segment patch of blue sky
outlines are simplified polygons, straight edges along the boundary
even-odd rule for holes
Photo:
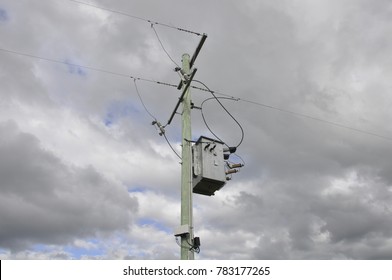
[[[103,121],[105,125],[109,127],[119,121],[120,119],[128,117],[138,117],[140,114],[140,110],[135,107],[132,101],[128,100],[115,100],[110,103],[107,108],[106,113],[106,114]]]
[[[79,259],[85,256],[92,257],[97,257],[102,256],[106,253],[105,248],[102,247],[104,246],[99,246],[99,242],[95,240],[87,240],[87,242],[92,243],[96,245],[89,248],[72,245],[69,245],[64,248],[64,251],[70,255],[73,259]]]
[[[9,20],[8,12],[6,10],[2,8],[0,8],[0,21],[5,22]]]
[[[68,68],[68,72],[71,74],[83,77],[87,76],[87,70],[84,68],[80,66],[76,63],[72,62],[70,59],[66,59],[64,62],[64,64],[66,64]]]
[[[114,125],[115,119],[115,118],[114,114],[110,113],[107,113],[103,121],[105,125],[105,126],[110,127],[113,123]]]
[[[170,142],[171,140],[172,144],[177,143],[181,143],[182,139],[181,134],[177,133],[170,133],[169,137],[168,135]],[[195,141],[197,141],[196,139]]]
[[[49,246],[42,244],[36,244],[32,246],[32,250],[36,252],[48,252],[50,250]]]
[[[36,258],[35,254],[36,255],[41,255],[46,257],[44,258],[55,259],[69,259],[70,257],[68,253],[64,251],[62,247],[57,245],[41,244],[38,243],[31,246],[27,252],[34,258]]]
[[[4,255],[2,254],[6,255],[10,253],[10,251],[3,248],[0,248],[0,255]]]
[[[128,186],[127,189],[129,193],[143,193],[147,192],[148,188],[144,186]]]
[[[181,129],[181,127],[176,125],[177,124],[173,124],[173,126],[171,126],[167,129],[166,134],[166,135],[171,143],[175,145],[177,143],[181,143],[182,139],[181,133],[176,133],[176,131],[180,131]],[[196,135],[198,135],[197,131],[196,133],[192,133],[194,134],[191,140],[197,141],[198,139],[198,137],[194,136]],[[177,121],[179,121],[182,119],[178,118]],[[199,135],[201,135],[203,134],[199,134]]]
[[[151,226],[157,229],[166,233],[172,234],[172,229],[153,219],[147,218],[142,218],[138,220],[137,223],[140,226]]]

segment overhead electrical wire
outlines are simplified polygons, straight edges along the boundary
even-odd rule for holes
[[[181,68],[179,64],[173,59],[165,47],[154,25],[159,25],[170,28],[185,32],[194,34],[200,36],[202,36],[202,34],[181,28],[171,25],[158,22],[147,19],[137,16],[119,11],[114,10],[106,8],[92,4],[80,1],[74,0],[66,0],[68,1],[77,3],[81,5],[85,5],[94,8],[103,10],[109,12],[119,14],[123,16],[126,16],[135,19],[144,21],[150,23],[150,25],[153,30],[156,37],[161,47],[167,56],[175,65],[177,67]]]
[[[173,28],[177,30],[195,34],[195,35],[202,36],[202,34],[188,30],[170,25],[154,21],[137,16],[122,12],[98,6],[97,5],[84,2],[75,0],[66,0],[68,1],[77,3],[81,5],[84,5],[98,9],[104,10],[108,12],[114,13],[133,18],[134,19],[141,20],[150,23],[151,28],[152,28],[157,39],[161,47],[167,56],[175,65],[177,67],[181,68],[179,64],[173,59],[165,47],[154,25],[160,25],[166,27]]]
[[[136,80],[139,80],[154,83],[167,86],[176,87],[178,86],[167,83],[156,81],[149,79],[131,76],[126,74],[116,72],[102,69],[83,65],[71,63],[55,59],[48,58],[16,51],[0,48],[0,51],[5,52],[11,54],[37,59],[53,63],[66,65],[71,66],[78,67],[104,73],[118,76],[128,78],[133,78],[136,92],[146,112],[156,121],[155,117],[147,108],[141,96],[136,83]],[[166,135],[163,132],[163,135],[167,143],[174,153],[181,159],[179,155],[172,146]]]
[[[162,134],[164,137],[167,143],[171,149],[180,160],[182,160],[182,159],[181,157],[173,147],[169,140],[168,139],[166,135],[166,133]]]
[[[226,97],[229,99],[235,100],[240,102],[249,103],[254,105],[272,110],[278,111],[284,113],[293,115],[299,117],[305,118],[333,126],[353,131],[358,133],[365,134],[371,136],[380,138],[388,141],[392,141],[392,137],[390,137],[376,133],[360,129],[354,128],[350,126],[335,122],[323,119],[309,115],[285,109],[259,102],[241,98],[231,95],[216,91],[209,90],[198,87],[191,86],[191,88],[212,93]]]
[[[392,137],[388,137],[383,135],[368,131],[355,128],[335,122],[323,119],[309,115],[292,111],[273,106],[250,100],[239,98],[238,102],[239,101],[240,101],[248,103],[262,107],[274,110],[285,113],[304,118],[330,125],[337,127],[342,128],[371,136],[377,137],[385,140],[392,141]]]
[[[252,104],[261,107],[268,109],[273,110],[292,115],[299,117],[306,118],[315,121],[333,126],[338,127],[349,130],[359,133],[364,134],[382,139],[388,141],[392,141],[392,137],[390,137],[376,133],[360,129],[354,128],[350,126],[316,117],[309,115],[292,111],[267,104],[256,101],[241,98],[231,95],[216,91],[206,89],[194,86],[190,86],[191,88],[206,92],[212,93],[223,96],[243,102]],[[89,66],[67,62],[55,59],[48,58],[36,55],[28,54],[23,52],[6,49],[0,47],[0,51],[5,53],[27,57],[41,60],[53,63],[60,64],[82,68],[94,71],[117,76],[126,78],[130,78],[151,83],[155,83],[161,85],[177,88],[178,85],[167,83],[145,78],[138,77],[126,74]]]
[[[203,104],[207,101],[212,100],[210,99],[215,99],[225,111],[235,122],[237,124],[241,131],[241,138],[239,142],[236,146],[238,148],[242,143],[244,139],[244,134],[245,136],[244,130],[242,126],[238,121],[228,110],[221,102],[219,99],[228,99],[234,101],[238,101],[238,99],[226,97],[218,98],[212,90],[210,90],[208,86],[204,83],[198,80],[193,80],[193,81],[201,84],[214,96],[211,98],[209,98],[203,101],[201,105],[202,110],[201,111],[203,120],[210,132],[222,142],[226,143],[220,139],[209,127],[205,119],[203,112]]]
[[[81,1],[75,0],[64,0],[66,1],[73,2],[78,4],[87,6],[98,9],[117,14],[131,18],[137,20],[143,21],[151,24],[164,26],[165,27],[192,34],[199,36],[203,36],[202,35],[201,33],[182,28],[164,23],[155,21],[138,16],[131,14],[115,10],[89,3]]]
[[[166,86],[173,87],[177,88],[177,85],[164,82],[154,80],[150,79],[143,78],[139,77],[131,76],[127,76],[129,77],[133,79],[134,79],[147,82],[154,83],[159,84],[157,85],[162,85]]]
[[[136,79],[134,79],[134,83],[135,89],[140,101],[146,112],[150,115],[153,120],[157,121],[157,119],[147,108],[140,94],[136,81]]]
[[[134,76],[127,74],[99,68],[84,65],[72,63],[64,61],[58,59],[54,59],[36,55],[26,53],[19,51],[11,50],[3,48],[0,47],[0,51],[3,52],[11,54],[16,55],[32,58],[58,64],[64,64],[62,65],[77,67],[103,73],[117,76],[121,77],[134,79],[146,82],[160,84],[158,85],[163,85],[171,87],[177,88],[177,85],[168,83],[140,77]]]
[[[207,121],[205,117],[204,110],[204,104],[209,101],[211,100],[224,99],[233,101],[237,101],[238,100],[226,97],[213,97],[203,100],[200,106],[201,113],[202,119],[205,125],[212,135],[214,135],[216,139],[217,139],[223,143],[228,147],[230,146],[224,141],[212,130]],[[244,135],[243,130],[241,130],[242,132],[241,143]],[[236,147],[238,147],[237,145]]]
[[[151,24],[151,28],[152,28],[155,34],[157,39],[161,46],[163,50],[171,61],[176,65],[174,66],[181,68],[177,62],[172,58],[164,46],[154,26],[154,24]]]
[[[159,135],[164,136],[164,137],[167,143],[171,149],[180,160],[181,158],[181,157],[173,147],[166,135],[166,131],[165,131],[164,127],[162,127],[156,117],[149,111],[144,102],[137,85],[136,80],[138,79],[134,78],[134,83],[135,89],[141,103],[145,110],[150,116],[153,120],[154,120],[152,124],[154,125],[157,124],[160,131]]]
[[[46,61],[48,62],[60,64],[65,64],[63,65],[78,67],[91,70],[94,71],[118,76],[128,78],[130,78],[130,76],[126,74],[116,72],[93,67],[68,62],[55,59],[48,58],[36,55],[34,55],[18,51],[11,50],[2,48],[0,48],[0,51],[5,52],[12,54],[28,57]]]

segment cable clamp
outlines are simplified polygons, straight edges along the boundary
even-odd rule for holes
[[[193,102],[191,102],[191,109],[195,109],[202,110],[202,108],[201,107],[195,106]]]
[[[160,132],[159,133],[160,136],[163,136],[165,133],[164,125],[163,127],[162,125],[159,121],[155,120],[152,122],[152,125],[156,125]]]

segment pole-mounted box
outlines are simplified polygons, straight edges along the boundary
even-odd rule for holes
[[[188,224],[186,224],[180,226],[175,229],[174,234],[176,237],[181,236],[182,236],[186,235],[190,233],[190,228]]]
[[[209,196],[214,195],[215,191],[220,189],[226,184],[226,177],[224,165],[223,144],[222,142],[203,136],[202,135],[192,147],[193,157],[193,192],[196,193]]]

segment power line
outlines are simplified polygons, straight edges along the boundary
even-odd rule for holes
[[[171,149],[181,161],[182,159],[181,157],[173,147],[169,140],[168,139],[166,135],[166,133],[163,134],[163,135],[167,143]]]
[[[220,92],[214,91],[192,86],[192,88],[213,93],[233,99],[265,108],[278,111],[283,113],[290,114],[295,116],[309,119],[315,121],[334,126],[346,129],[360,133],[380,138],[385,140],[392,141],[392,137],[385,136],[383,135],[368,131],[355,128],[339,123],[323,119],[309,115],[285,109],[259,102],[241,98],[231,95]]]
[[[208,98],[204,100],[201,104],[201,115],[204,123],[207,128],[217,139],[223,143],[228,147],[230,146],[218,136],[217,135],[210,127],[207,122],[205,117],[203,107],[205,102],[212,100],[216,100],[223,99],[234,101],[238,101],[237,99],[233,99],[228,97],[219,97],[213,96],[215,97]],[[241,125],[237,122],[241,130],[241,138],[240,142],[236,146],[237,148],[241,144],[244,138],[244,131]],[[222,103],[220,102],[219,102],[220,104]]]
[[[197,32],[182,28],[172,25],[155,21],[138,16],[123,12],[111,9],[93,4],[75,0],[65,0],[68,1],[73,2],[78,4],[87,6],[102,10],[113,13],[128,17],[137,20],[143,21],[151,24],[160,25],[165,27],[192,34],[199,36],[202,36],[202,34]]]
[[[168,83],[167,82],[163,82],[155,80],[143,78],[140,77],[128,76],[129,77],[133,79],[134,79],[147,82],[151,83],[155,83],[161,85],[172,87],[178,88],[177,87],[177,85]]]
[[[292,111],[280,108],[262,103],[245,99],[243,99],[239,98],[238,101],[240,101],[256,105],[262,107],[274,110],[293,115],[309,119],[315,121],[338,127],[346,129],[360,133],[365,134],[383,139],[385,140],[392,141],[392,137],[389,137],[372,132],[367,131],[355,128],[335,122],[323,119],[309,115]]]
[[[95,71],[118,76],[128,78],[132,78],[134,81],[136,92],[144,108],[149,115],[155,120],[157,119],[154,116],[147,108],[141,96],[136,83],[137,80],[154,83],[161,85],[173,87],[177,88],[177,85],[167,83],[139,77],[132,76],[125,74],[111,71],[93,67],[77,64],[75,64],[55,59],[48,58],[16,51],[0,48],[0,51],[11,54],[37,59],[53,63],[66,65],[71,66],[78,67]],[[163,134],[166,141],[175,154],[181,159],[177,152],[175,151],[170,142],[167,138],[165,134]]]
[[[26,53],[2,48],[0,48],[0,51],[10,54],[22,56],[32,58],[49,62],[53,63],[82,68],[94,71],[112,75],[128,78],[134,79],[151,83],[156,83],[156,84],[168,86],[177,88],[177,85],[145,78],[138,77],[123,73],[111,71],[112,70],[107,70],[100,68],[93,67],[84,65],[71,63],[66,61],[62,61],[57,59],[54,59],[36,55]]]
[[[228,110],[220,101],[219,99],[212,90],[210,90],[208,86],[204,83],[198,80],[194,80],[194,81],[203,85],[213,96],[213,98],[211,98],[204,100],[201,106],[202,107],[205,102],[212,99],[215,99],[225,111],[236,123],[240,129],[241,131],[241,138],[239,142],[236,146],[237,148],[242,144],[244,137],[244,131],[242,126],[238,121]],[[203,119],[207,127],[213,135],[217,137],[211,130],[208,126],[205,120],[204,115],[202,110],[202,113]],[[220,99],[228,99],[238,101],[238,99],[225,97]],[[221,142],[225,142],[223,141],[221,140]]]
[[[157,119],[147,108],[141,96],[137,86],[136,79],[134,79],[134,83],[135,89],[140,101],[146,112],[150,115],[153,120],[157,121]]]
[[[124,77],[129,78],[130,76],[126,74],[116,72],[88,66],[77,64],[71,63],[64,61],[44,57],[21,52],[2,48],[0,48],[0,51],[12,54],[28,57],[46,61],[48,62],[60,64],[64,64],[64,65],[77,67],[87,69],[98,72]]]
[[[151,24],[151,28],[152,28],[163,50],[171,61],[178,67],[181,68],[177,62],[172,58],[164,46],[154,26],[154,24]]]
[[[265,108],[300,117],[305,118],[322,123],[342,128],[356,132],[383,139],[388,141],[392,141],[392,137],[385,136],[380,134],[368,131],[355,128],[335,122],[323,119],[309,115],[292,111],[274,106],[260,102],[250,100],[241,98],[235,96],[220,92],[206,89],[194,86],[189,87],[202,91],[216,94],[217,95],[225,96],[233,99]],[[23,52],[0,48],[2,52],[41,60],[53,63],[60,64],[88,69],[94,71],[126,78],[130,78],[151,83],[177,88],[177,85],[145,78],[138,77],[126,74],[103,69],[84,65],[71,63],[55,59],[24,53]]]
[[[163,44],[154,25],[159,25],[170,28],[185,32],[194,34],[199,36],[203,36],[202,34],[181,28],[171,25],[158,22],[147,19],[137,16],[119,11],[114,10],[103,7],[88,3],[80,1],[74,0],[66,0],[68,1],[76,3],[82,5],[84,5],[109,12],[119,14],[123,16],[125,16],[150,23],[150,24],[161,47],[168,57],[176,66],[181,68],[179,65],[170,55]]]
[[[150,20],[142,18],[141,17],[125,13],[102,7],[96,5],[75,0],[67,0],[69,1],[95,8],[118,14],[125,16],[130,17],[134,19],[141,20],[150,23],[153,30],[159,43],[163,50],[171,61],[178,67],[180,67],[178,63],[172,58],[164,46],[162,41],[159,36],[157,31],[154,26],[155,25],[160,25],[166,27],[173,28],[182,31],[186,31],[182,29],[171,25],[165,24]],[[187,30],[187,32],[195,33],[197,35],[201,36],[201,34],[199,33],[192,32]]]
[[[154,120],[152,124],[155,125],[157,125],[160,132],[159,134],[164,137],[167,143],[171,149],[180,160],[181,158],[181,156],[177,153],[168,139],[166,135],[166,131],[165,130],[158,121],[156,117],[149,111],[144,102],[139,90],[137,86],[136,80],[138,79],[134,78],[134,83],[135,89],[141,103],[145,110],[150,116],[153,120]]]

